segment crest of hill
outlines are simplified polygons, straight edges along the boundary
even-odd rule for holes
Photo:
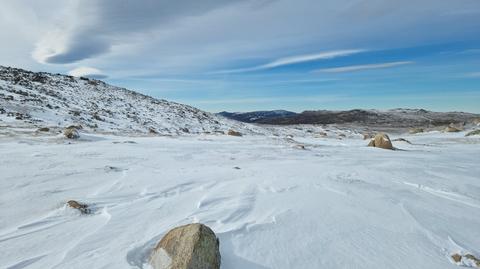
[[[118,133],[156,133],[165,135],[187,133],[205,133],[226,132],[230,129],[244,130],[246,126],[237,122],[226,119],[190,106],[158,99],[119,87],[112,86],[100,80],[41,72],[32,72],[20,69],[0,66],[0,121],[10,126],[55,127],[62,127],[72,124],[80,124],[85,128],[99,132]]]

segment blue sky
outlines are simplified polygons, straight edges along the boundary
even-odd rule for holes
[[[241,0],[171,1],[153,0],[131,1],[97,0],[71,1],[46,0],[40,4],[32,0],[5,0],[0,15],[0,26],[5,30],[0,33],[0,45],[0,64],[36,70],[102,78],[112,84],[126,87],[156,97],[188,104],[213,112],[282,109],[297,111],[320,109],[339,109],[368,108],[385,109],[402,107],[427,109],[441,111],[463,111],[480,112],[480,0],[425,0],[419,1],[341,0],[333,1]]]

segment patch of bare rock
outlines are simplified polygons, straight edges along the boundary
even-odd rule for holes
[[[463,131],[463,127],[464,128],[463,124],[458,124],[450,123],[445,129],[444,131],[447,132],[458,132]]]
[[[480,135],[480,129],[476,129],[478,130],[474,130],[469,132],[464,136],[469,136]]]
[[[155,269],[220,269],[221,258],[219,248],[219,241],[214,232],[207,226],[199,223],[195,223],[174,228],[165,235],[153,250],[149,261],[151,266]]]
[[[236,136],[240,137],[243,135],[239,132],[234,130],[229,130],[227,134],[231,136]]]

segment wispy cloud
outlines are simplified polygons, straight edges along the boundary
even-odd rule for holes
[[[68,72],[69,75],[77,77],[87,77],[95,79],[104,79],[108,77],[100,70],[95,68],[89,67],[79,67],[77,68],[72,70]]]
[[[365,52],[365,50],[359,49],[352,49],[350,50],[341,50],[331,51],[313,54],[299,55],[289,57],[281,58],[265,64],[251,67],[243,68],[236,69],[224,70],[213,72],[213,74],[221,74],[240,73],[256,71],[264,70],[289,65],[301,63],[321,60],[330,59],[347,56],[358,53]]]
[[[331,68],[319,69],[312,71],[315,72],[339,73],[346,72],[351,72],[364,70],[375,69],[379,69],[388,68],[405,65],[415,63],[412,61],[400,61],[396,62],[392,62],[375,64],[360,65],[356,65],[339,67]]]
[[[223,104],[255,104],[278,103],[295,103],[312,102],[321,104],[326,103],[336,102],[348,99],[351,97],[344,95],[314,95],[312,96],[289,96],[267,97],[249,97],[241,98],[235,97],[220,99],[213,99],[191,100],[180,100],[181,102],[188,103],[194,103],[198,105]]]
[[[464,76],[468,77],[473,78],[480,78],[480,72],[470,72],[472,73],[468,73]]]

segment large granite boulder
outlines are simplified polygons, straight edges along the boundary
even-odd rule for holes
[[[150,264],[155,269],[219,269],[221,260],[219,249],[219,242],[214,232],[208,227],[202,224],[197,223],[181,226],[170,230],[161,240],[154,249],[150,258]]]
[[[368,145],[368,146],[380,148],[384,149],[388,149],[392,150],[394,149],[391,141],[388,135],[384,133],[379,133],[375,135],[375,136],[370,142]]]

